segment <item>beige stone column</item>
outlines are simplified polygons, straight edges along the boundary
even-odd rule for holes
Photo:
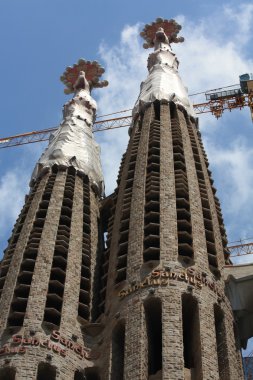
[[[99,205],[99,198],[91,189],[90,192],[90,207],[91,229],[90,235],[91,249],[91,264],[90,268],[91,274],[91,300],[90,307],[92,310],[92,305],[94,294],[94,281],[98,279],[96,278],[95,280],[96,259],[97,261],[98,248],[99,230],[98,221],[100,216]]]
[[[215,326],[214,313],[213,303],[210,301],[208,293],[205,294],[205,297],[203,297],[203,289],[202,291],[202,299],[199,305],[200,325],[200,332],[202,348],[202,363],[203,379],[214,380],[219,380],[218,364]]]
[[[169,104],[161,104],[160,115],[160,128],[161,132],[160,145],[160,251],[161,249],[160,260],[162,265],[177,261],[178,253],[177,220],[176,201],[175,182],[174,167],[173,148],[171,128],[171,122]]]
[[[23,254],[28,241],[33,224],[40,201],[49,175],[45,175],[41,180],[35,195],[33,199],[26,217],[25,223],[23,227],[18,241],[13,255],[12,260],[7,276],[3,290],[2,296],[0,302],[0,329],[4,328],[6,324],[9,312],[10,305],[12,300],[13,294],[15,287],[20,266],[23,258]]]
[[[184,367],[183,344],[182,310],[181,299],[181,290],[176,288],[166,290],[169,292],[163,297],[162,304],[162,328],[163,350],[163,380],[184,380]]]
[[[26,316],[24,322],[24,326],[33,330],[40,329],[43,320],[46,300],[54,251],[56,238],[59,222],[66,178],[66,171],[59,171],[57,174],[52,192],[44,226],[42,231],[41,238],[36,261],[34,271],[33,279],[31,285],[27,306]]]
[[[185,159],[188,182],[189,194],[191,216],[192,228],[193,245],[194,253],[194,261],[199,270],[205,271],[205,272],[209,270],[207,251],[206,245],[205,228],[203,218],[201,199],[194,159],[191,142],[189,136],[185,118],[184,113],[178,109],[178,114],[182,132]],[[194,128],[194,124],[192,127]]]
[[[76,175],[75,178],[75,187],[73,201],[71,220],[71,225],[67,264],[66,275],[62,309],[61,316],[61,326],[60,326],[62,333],[71,337],[72,334],[76,334],[79,329],[77,329],[78,304],[79,300],[81,272],[82,252],[83,221],[83,179]]]
[[[240,342],[236,342],[237,338],[234,330],[235,326],[233,325],[234,321],[233,313],[230,307],[229,300],[225,300],[226,304],[223,304],[224,318],[225,329],[227,346],[228,352],[228,362],[230,374],[230,380],[236,380],[244,378],[243,369],[241,363],[241,351],[237,344]]]
[[[142,123],[142,127],[135,170],[132,199],[131,204],[131,212],[129,228],[128,264],[127,267],[127,276],[129,281],[138,281],[140,271],[143,261],[143,250],[144,228],[144,219],[145,197],[146,170],[148,151],[149,135],[150,124],[154,117],[154,112],[153,107],[149,107],[144,114],[144,118]]]
[[[218,267],[220,270],[224,267],[225,263],[224,257],[222,240],[220,230],[218,218],[214,199],[214,195],[210,181],[210,177],[208,173],[204,158],[203,152],[203,148],[200,144],[197,134],[197,132],[193,127],[194,135],[195,133],[196,142],[198,146],[200,158],[203,170],[208,196],[212,218],[215,243],[216,250],[217,254]]]
[[[126,323],[125,346],[124,376],[124,380],[147,380],[147,375],[148,371],[147,366],[147,339],[145,325],[145,320],[144,309],[141,301],[137,297],[133,297],[128,304],[127,319]]]

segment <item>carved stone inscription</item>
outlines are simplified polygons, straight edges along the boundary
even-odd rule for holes
[[[59,331],[54,330],[50,336],[50,338],[42,339],[44,338],[28,337],[24,337],[20,335],[12,335],[12,342],[1,347],[0,348],[0,356],[11,354],[25,354],[28,348],[33,349],[40,347],[45,348],[53,352],[58,354],[63,357],[66,357],[70,349],[72,351],[82,359],[93,360],[98,358],[99,353],[92,352],[88,350],[81,345],[68,339],[61,335],[60,335]]]
[[[197,272],[192,268],[187,268],[189,269],[178,271],[179,270],[163,269],[157,269],[151,272],[151,274],[145,278],[142,282],[137,283],[131,286],[126,289],[121,290],[118,295],[122,299],[128,295],[142,288],[150,286],[166,286],[171,284],[170,280],[173,280],[187,282],[188,284],[200,289],[204,286],[208,287],[211,290],[216,293],[218,297],[223,298],[222,291],[214,281],[207,277],[207,274],[203,272],[201,273]]]

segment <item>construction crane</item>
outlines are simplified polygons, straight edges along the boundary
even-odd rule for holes
[[[57,127],[52,128],[35,131],[16,135],[3,138],[0,138],[0,149],[6,148],[28,144],[33,143],[40,142],[48,140],[52,132],[54,132],[59,128]],[[97,132],[102,131],[119,128],[125,127],[129,127],[131,124],[132,118],[131,114],[126,116],[122,116],[117,118],[113,118],[96,121],[93,126],[93,132]],[[110,115],[118,113],[124,113],[130,110],[123,110]]]
[[[231,258],[240,256],[240,257],[245,255],[252,254],[253,254],[253,241],[251,241],[247,243],[244,243],[242,242],[246,240],[241,240],[233,243],[237,243],[239,243],[235,245],[232,243],[229,243],[232,245],[229,245],[230,256]],[[248,240],[252,240],[250,239],[245,239]]]
[[[232,85],[195,94],[189,95],[192,96],[201,94],[205,94],[206,98],[206,102],[193,104],[196,114],[209,113],[213,114],[217,119],[220,118],[225,110],[231,111],[235,109],[241,109],[245,107],[249,107],[252,119],[253,122],[253,74],[244,74],[240,76],[240,85]],[[58,128],[50,128],[16,135],[2,138],[0,138],[0,149],[23,145],[31,143],[40,142],[48,140],[51,133],[55,131]],[[119,113],[121,116],[107,119],[98,120],[94,123],[93,132],[96,132],[131,126],[132,118],[131,114],[122,117],[122,114],[132,111],[129,109],[105,115],[98,117],[97,119],[108,116],[114,116]]]

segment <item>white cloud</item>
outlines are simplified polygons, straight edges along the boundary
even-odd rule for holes
[[[146,67],[147,61],[147,53],[140,45],[139,35],[140,23],[133,26],[126,25],[121,34],[121,39],[119,45],[109,47],[104,43],[100,45],[99,51],[102,58],[106,65],[106,71],[105,76],[109,82],[109,86],[106,90],[98,91],[99,105],[100,113],[114,112],[123,109],[132,108],[139,92],[140,80],[146,79],[147,71]],[[106,95],[102,93],[106,91]]]
[[[97,91],[97,95],[99,108],[99,114],[105,114],[121,110],[132,108],[137,98],[141,81],[145,79],[147,75],[147,53],[140,44],[139,35],[140,23],[133,26],[126,25],[121,34],[120,44],[110,47],[103,43],[100,47],[99,51],[102,58],[106,65],[106,72],[104,76],[109,81],[109,85],[107,89]],[[116,185],[116,179],[122,154],[125,151],[128,140],[127,128],[96,134],[96,138],[101,145],[102,151],[102,160],[106,184],[106,194],[112,193]],[[115,115],[116,118],[121,115]]]
[[[250,149],[245,139],[240,139],[234,141],[231,147],[228,148],[224,147],[218,147],[209,141],[208,144],[208,154],[212,159],[212,165],[216,168],[220,181],[221,187],[226,190],[223,197],[224,199],[225,205],[228,209],[230,214],[240,216],[241,210],[246,209],[247,205],[250,205],[253,197],[253,148]]]
[[[209,19],[201,20],[198,24],[194,24],[181,16],[178,18],[182,21],[183,29],[182,33],[185,37],[185,42],[174,47],[181,63],[180,70],[181,74],[191,93],[200,90],[207,90],[240,82],[237,77],[241,74],[252,70],[253,62],[252,58],[246,60],[247,50],[246,45],[250,36],[245,34],[245,24],[252,23],[253,17],[253,6],[244,4],[240,6],[239,10],[226,7],[224,11],[219,13],[219,16],[215,17],[212,15]],[[247,17],[245,21],[244,15],[247,9]],[[231,19],[236,17],[236,23]],[[231,25],[234,26],[231,32]],[[240,36],[240,43],[238,40]]]
[[[8,232],[11,225],[15,220],[20,212],[21,208],[24,203],[24,196],[27,189],[28,177],[20,167],[20,169],[16,168],[8,172],[1,178],[0,183],[0,227],[1,235],[4,236]]]
[[[238,9],[233,9],[230,5],[224,6],[224,13],[228,20],[232,23],[233,27],[235,30],[239,29],[239,33],[235,33],[235,38],[239,45],[239,47],[248,43],[251,38],[252,40],[252,35],[250,34],[252,30],[253,8],[253,4],[246,3],[242,4],[239,4],[237,8]]]

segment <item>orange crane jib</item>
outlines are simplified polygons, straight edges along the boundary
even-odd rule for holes
[[[252,120],[253,120],[253,90],[246,94],[222,95],[225,92],[220,92],[221,96],[216,92],[213,97],[206,94],[207,98],[211,100],[204,103],[193,104],[196,114],[208,113],[212,113],[217,119],[222,116],[223,112],[226,110],[230,111],[237,108],[241,109],[246,106],[250,108]],[[0,149],[44,141],[48,140],[51,133],[55,131],[58,128],[50,128],[48,129],[40,130],[16,135],[2,138],[0,138]],[[103,131],[130,126],[132,121],[132,116],[130,115],[101,120],[98,120],[94,123],[93,132]],[[122,114],[132,110],[124,110],[103,116]]]

